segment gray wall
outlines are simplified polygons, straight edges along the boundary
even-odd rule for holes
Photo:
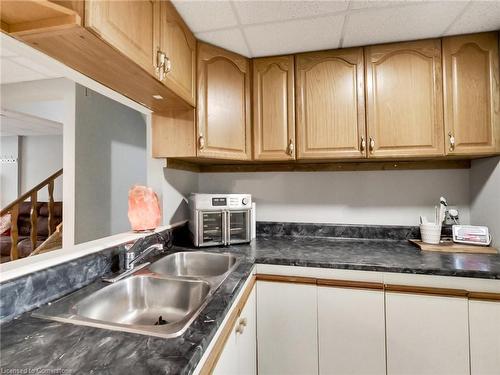
[[[20,193],[22,194],[28,191],[54,173],[63,168],[63,135],[42,135],[40,136],[24,136],[20,137],[20,166],[19,170],[20,176]],[[62,193],[63,175],[55,180],[54,189],[54,201],[62,201]],[[48,201],[48,189],[44,188],[38,193],[38,201]]]
[[[84,87],[77,85],[76,93],[75,150],[75,244],[80,243],[131,230],[127,215],[128,205],[128,189],[135,184],[147,184],[146,120],[142,114],[128,107]]]
[[[19,136],[1,136],[0,141],[1,159],[17,159],[17,162],[2,162],[0,169],[0,208],[5,206],[14,200],[19,196]]]
[[[257,220],[264,221],[335,223],[398,225],[417,225],[419,215],[426,215],[432,220],[434,213],[434,205],[438,204],[440,196],[445,196],[451,206],[458,206],[463,224],[469,222],[469,170],[423,170],[421,171],[383,171],[337,172],[229,173],[199,174],[199,191],[203,193],[216,192],[230,192],[251,193],[256,202]]]
[[[471,188],[471,223],[475,225],[483,225],[488,226],[493,238],[493,246],[500,246],[500,156],[495,158],[481,159],[472,161],[470,184]]]

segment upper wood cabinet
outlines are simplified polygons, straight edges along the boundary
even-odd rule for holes
[[[198,147],[197,156],[201,157],[226,159],[247,160],[251,158],[250,107],[250,77],[249,62],[247,58],[220,48],[203,43],[198,43],[198,86],[197,125]]]
[[[498,37],[497,32],[443,38],[443,50],[445,106],[446,153],[452,155],[460,155],[490,153],[500,152],[499,70]]]
[[[295,111],[294,88],[294,56],[282,56],[280,57],[261,58],[253,60],[253,120],[254,142],[254,160],[289,160],[295,158]]]
[[[196,39],[185,23],[179,15],[171,2],[166,0],[157,0],[155,3],[155,48],[154,55],[159,51],[165,53],[167,66],[163,80],[164,84],[190,104],[195,106],[196,90]]]
[[[301,54],[296,56],[297,126],[297,158],[303,159],[359,158],[365,156],[365,118],[363,72],[363,52],[362,47],[342,50],[336,50]]]
[[[369,157],[407,157],[440,156],[444,154],[443,108],[441,69],[441,41],[439,39],[365,47],[366,74],[367,120]]]
[[[150,73],[154,75],[153,46],[153,31],[154,5],[153,1],[114,1],[86,0],[85,5],[85,26],[91,30],[103,39]]]

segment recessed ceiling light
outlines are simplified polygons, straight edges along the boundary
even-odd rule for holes
[[[153,96],[154,99],[158,99],[159,100],[164,98],[160,95],[153,95]]]

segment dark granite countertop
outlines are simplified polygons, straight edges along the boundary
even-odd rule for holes
[[[228,248],[213,248],[204,250],[218,252],[231,252],[240,256],[241,262],[217,290],[212,299],[193,323],[182,336],[172,339],[165,339],[56,322],[34,318],[27,313],[1,326],[1,367],[4,371],[15,368],[32,369],[57,369],[72,373],[125,374],[188,374],[192,373],[223,320],[244,282],[249,276],[254,263],[406,273],[469,277],[489,279],[500,279],[500,255],[457,254],[439,253],[423,253],[407,241],[395,240],[339,239],[316,237],[284,237],[261,237],[249,245],[232,246]],[[186,249],[177,246],[176,251]]]

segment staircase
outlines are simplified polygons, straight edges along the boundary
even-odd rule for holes
[[[30,190],[19,197],[17,199],[1,209],[0,216],[10,213],[11,217],[10,236],[11,240],[10,261],[19,259],[18,243],[19,237],[18,226],[19,210],[22,203],[29,199],[31,204],[30,217],[30,238],[32,253],[29,255],[34,255],[39,253],[48,251],[55,248],[53,247],[62,237],[62,225],[58,225],[58,230],[56,233],[56,226],[54,220],[54,200],[53,196],[54,188],[54,181],[63,174],[63,169],[61,169],[50,176]],[[37,249],[38,231],[38,212],[37,207],[39,191],[46,187],[48,188],[48,238],[39,246],[43,249]]]

